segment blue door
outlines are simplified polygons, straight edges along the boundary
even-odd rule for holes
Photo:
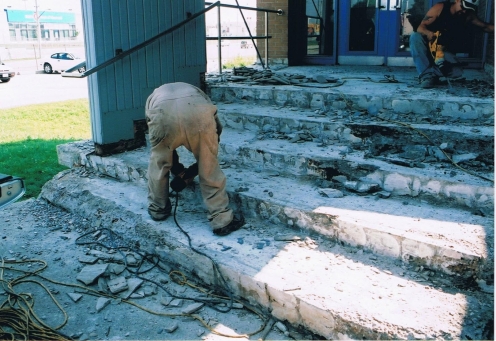
[[[414,66],[410,53],[409,44],[409,37],[432,4],[432,0],[349,0],[342,2],[339,10],[338,41],[338,51],[337,62],[342,65],[378,65],[401,66]]]

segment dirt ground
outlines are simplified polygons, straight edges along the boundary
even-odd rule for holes
[[[90,226],[85,218],[73,215],[40,199],[31,199],[13,204],[0,211],[0,256],[2,261],[0,271],[0,339],[10,339],[10,332],[19,340],[25,335],[30,340],[36,335],[43,339],[120,340],[187,340],[270,339],[274,340],[315,339],[313,335],[299,333],[279,322],[269,321],[266,316],[235,301],[229,310],[229,299],[214,296],[211,290],[178,273],[170,275],[171,270],[166,264],[153,261],[135,262],[148,257],[130,248],[119,247],[119,235],[105,235],[105,231],[96,226]],[[128,283],[141,283],[128,299],[129,291],[113,293],[115,279],[124,277]],[[90,282],[84,276],[85,270],[96,266],[105,269],[101,275],[93,274],[96,280],[86,285],[83,281]],[[116,249],[109,249],[93,242],[109,236],[114,239]],[[32,322],[28,327],[18,324],[29,314]],[[196,302],[190,298],[197,298],[216,302],[208,304]],[[122,261],[125,252],[127,269]]]

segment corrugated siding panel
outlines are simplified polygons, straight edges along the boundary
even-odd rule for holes
[[[171,35],[167,35],[166,37],[162,39],[160,46],[160,67],[161,79],[164,80],[174,79],[174,69],[171,67],[173,59],[173,39]],[[159,13],[161,13],[159,20],[159,27],[161,32],[172,26],[172,12],[170,8],[164,1],[159,2]]]
[[[132,121],[143,117],[146,98],[156,87],[168,82],[185,81],[199,86],[199,73],[204,72],[206,68],[204,18],[197,18],[195,21],[115,63],[98,72],[89,83],[92,88],[98,90],[90,96],[90,106],[92,111],[99,111],[93,115],[92,124],[103,125],[94,130],[94,139],[96,143],[105,144],[132,138]],[[204,8],[204,1],[194,0],[177,1],[173,0],[83,0],[84,16],[85,23],[92,23],[93,29],[87,30],[87,58],[88,68],[94,67],[114,57],[117,49],[127,50],[153,37],[185,19],[187,12],[194,14]]]

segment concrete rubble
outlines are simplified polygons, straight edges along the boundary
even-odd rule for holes
[[[56,329],[64,339],[92,340],[101,339],[140,339],[215,340],[232,336],[239,337],[239,333],[245,332],[256,338],[259,333],[252,333],[263,327],[263,315],[255,314],[240,303],[233,304],[233,309],[222,313],[203,303],[195,302],[199,297],[204,298],[208,296],[197,290],[202,284],[189,277],[183,277],[184,283],[176,283],[176,278],[170,275],[171,268],[166,265],[144,269],[139,278],[132,274],[140,268],[138,264],[125,266],[109,256],[115,255],[116,249],[102,243],[99,237],[106,234],[108,230],[95,228],[86,218],[68,212],[49,204],[41,199],[32,199],[11,205],[0,212],[0,236],[5,243],[0,243],[0,252],[2,273],[0,279],[5,284],[10,281],[9,293],[22,294],[28,292],[34,299],[33,308],[39,319],[46,325]],[[27,283],[19,284],[18,272],[11,268],[33,270],[42,276],[31,275],[25,278]],[[108,286],[116,278],[118,283],[126,282],[129,289],[113,294]],[[85,256],[96,254],[98,250],[97,264],[87,265]],[[284,334],[274,329],[270,334],[273,339],[288,340]],[[11,295],[0,288],[0,304]],[[54,301],[41,289],[42,283],[48,289]],[[5,320],[1,320],[2,331],[9,331]],[[10,304],[4,304],[1,312],[7,314]],[[128,249],[119,249],[125,254],[133,254],[128,244]],[[90,245],[88,235],[100,244]],[[307,339],[313,339],[312,334],[302,334]],[[77,242],[82,240],[86,241],[83,246]],[[67,321],[61,324],[65,314]],[[44,270],[37,267],[45,264]],[[14,299],[10,303],[17,307]]]
[[[172,219],[159,223],[152,221],[146,213],[146,173],[149,151],[147,147],[107,157],[94,155],[91,140],[58,146],[59,163],[70,167],[44,186],[41,198],[68,211],[86,217],[95,230],[89,236],[103,243],[113,238],[98,230],[110,229],[121,237],[113,242],[139,245],[140,252],[158,257],[162,263],[176,267],[210,287],[229,291],[242,302],[270,314],[276,321],[274,329],[291,338],[308,338],[311,332],[324,339],[481,339],[492,337],[494,269],[494,95],[481,84],[491,84],[492,80],[476,70],[467,70],[465,81],[430,90],[416,89],[413,69],[324,67],[296,67],[273,71],[255,71],[249,68],[235,69],[232,75],[208,78],[208,93],[219,109],[219,116],[224,125],[219,154],[233,208],[246,217],[247,224],[240,230],[220,240],[210,232],[197,182],[180,193],[176,215],[179,225],[192,237],[191,245]],[[124,254],[92,249],[85,255],[99,259],[82,258],[84,266],[76,278],[87,284],[101,275],[112,293],[139,300],[156,294],[153,285],[135,284],[130,295],[132,273],[111,273],[110,263],[133,266],[141,262],[137,252]],[[157,302],[161,307],[174,307],[190,313],[202,308],[201,301],[191,304],[164,294]],[[214,269],[209,256],[215,260],[228,285],[227,289]],[[190,153],[180,148],[181,160],[186,164],[193,162]],[[173,332],[177,326],[173,324],[163,328],[168,333]]]

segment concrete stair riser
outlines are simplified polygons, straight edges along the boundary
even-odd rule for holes
[[[325,118],[311,117],[313,113],[305,112],[298,114],[281,110],[256,108],[256,111],[249,107],[241,112],[239,106],[218,104],[220,117],[224,126],[235,129],[265,132],[270,129],[276,132],[288,135],[303,130],[307,130],[315,136],[315,141],[337,144],[348,145],[355,148],[372,152],[385,146],[389,150],[400,150],[407,145],[421,145],[432,148],[436,148],[442,143],[448,141],[456,141],[456,145],[452,148],[467,153],[476,153],[479,159],[491,164],[494,148],[494,130],[489,127],[429,125],[411,124],[407,127],[401,124],[394,124],[387,122],[373,123],[373,116],[370,123],[349,122],[345,123],[330,122],[332,115]],[[431,141],[439,143],[433,146]]]
[[[348,156],[345,161],[338,151],[334,153],[333,157],[312,159],[310,152],[306,155],[301,154],[297,156],[284,152],[291,147],[282,148],[278,151],[266,150],[254,143],[249,146],[234,146],[221,141],[220,158],[227,162],[254,169],[269,169],[276,170],[284,175],[311,176],[331,180],[329,174],[338,174],[347,176],[349,180],[358,180],[377,184],[383,189],[396,195],[417,197],[424,196],[446,204],[474,208],[491,208],[494,204],[494,191],[488,182],[481,181],[477,184],[464,183],[459,181],[436,177],[440,172],[431,169],[429,173],[422,171],[416,172],[411,169],[403,167],[396,167],[384,162],[365,159],[359,155]]]
[[[489,100],[473,98],[459,102],[451,100],[441,101],[439,99],[417,98],[413,96],[390,96],[362,94],[345,94],[339,90],[305,89],[293,86],[254,86],[246,87],[235,84],[227,85],[210,85],[208,91],[211,99],[216,102],[234,102],[255,103],[259,105],[273,105],[302,108],[308,108],[320,110],[341,109],[358,110],[367,110],[373,107],[377,109],[391,109],[399,113],[408,113],[419,114],[435,118],[440,117],[450,120],[485,120],[494,115],[494,104]]]

